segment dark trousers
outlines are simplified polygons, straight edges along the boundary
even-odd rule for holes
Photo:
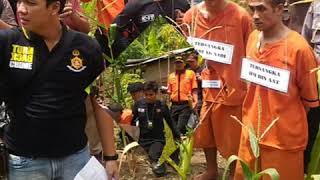
[[[319,128],[320,120],[320,108],[311,108],[307,115],[308,123],[308,143],[306,149],[304,153],[304,168],[305,172],[307,172],[308,164],[311,158],[311,154],[312,148],[314,144]]]
[[[143,148],[148,154],[149,160],[150,158],[151,163],[153,162],[157,162],[161,156],[162,154],[163,149],[165,144],[163,142],[155,141],[151,143],[140,143],[140,144]],[[170,157],[178,166],[179,164],[179,149],[177,149]]]
[[[163,142],[155,141],[156,142],[148,143],[142,143],[140,144],[143,148],[148,154],[148,156],[151,162],[154,162],[158,161],[161,156],[164,146],[164,143]]]
[[[173,104],[171,107],[171,116],[172,120],[176,123],[177,127],[180,131],[181,133],[185,135],[186,133],[186,126],[188,122],[190,116],[192,112],[192,111],[191,107],[187,104],[177,105]]]

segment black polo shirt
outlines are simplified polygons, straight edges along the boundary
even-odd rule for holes
[[[165,120],[169,126],[172,131],[174,138],[180,138],[180,132],[171,118],[170,113],[168,106],[164,103],[158,100],[154,103],[148,103],[145,99],[141,99],[135,103],[133,109],[133,120],[132,125],[136,125],[137,121],[139,122],[140,132],[139,143],[143,146],[150,143],[155,142],[161,142],[165,143],[164,125],[163,120]]]
[[[114,56],[117,56],[129,46],[131,42],[133,42],[151,23],[155,21],[155,19],[161,15],[163,17],[168,17],[174,20],[175,18],[175,10],[180,10],[183,12],[187,11],[190,7],[187,0],[163,0],[159,1],[151,0],[130,0],[125,6],[122,12],[118,15],[114,21],[117,25],[117,38],[113,45],[113,51]],[[167,21],[170,23],[172,21]]]
[[[4,140],[10,151],[17,155],[40,157],[60,157],[69,155],[85,147],[87,143],[87,138],[84,131],[86,120],[86,114],[84,101],[87,95],[84,89],[104,70],[104,64],[101,51],[97,42],[85,34],[73,31],[63,27],[63,34],[61,39],[50,53],[45,43],[40,37],[35,34],[30,32],[24,34],[22,30],[18,28],[4,31],[0,31],[0,59],[1,79],[0,86],[5,88],[0,94],[5,97],[8,105],[11,122],[5,132]],[[36,73],[41,73],[43,78],[36,83],[32,83],[32,79],[37,77]],[[50,70],[44,72],[39,71],[46,63],[50,63]]]

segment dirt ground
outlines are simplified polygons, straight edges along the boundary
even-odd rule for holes
[[[168,166],[167,167],[167,175],[164,177],[159,178],[155,177],[150,167],[150,163],[148,161],[147,157],[141,149],[139,149],[133,154],[137,154],[134,156],[136,156],[135,161],[131,160],[124,160],[120,171],[121,179],[124,180],[178,180],[179,178],[178,174],[174,171],[174,169]],[[192,179],[192,176],[194,176],[204,171],[206,167],[204,153],[200,150],[195,150],[192,159],[190,176],[189,174],[188,179]],[[219,154],[218,156],[219,175],[222,176],[224,169],[226,161]]]

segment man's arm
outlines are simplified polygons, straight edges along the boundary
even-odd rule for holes
[[[193,71],[192,73],[192,77],[191,81],[192,85],[191,83],[192,93],[192,108],[195,108],[198,102],[198,97],[197,90],[198,86],[195,73]]]
[[[97,127],[100,137],[102,145],[103,151],[104,156],[112,156],[116,155],[116,151],[114,137],[114,127],[113,120],[109,114],[97,103],[94,97],[91,97],[93,108],[95,114]],[[105,162],[106,170],[108,175],[108,179],[112,179],[113,178],[116,180],[120,179],[119,178],[119,174],[116,160],[110,160],[112,161],[107,161]]]
[[[197,89],[193,89],[192,92],[192,108],[195,108],[198,102],[198,98]]]
[[[3,10],[1,14],[0,15],[0,30],[3,29],[9,29],[15,26],[17,26],[16,19],[15,21],[15,16],[11,7],[9,1],[5,0],[2,0],[3,4]]]
[[[10,25],[6,23],[0,19],[0,30],[7,29],[9,29],[13,27],[13,26]]]
[[[319,100],[317,82],[317,72],[313,72],[312,70],[316,68],[317,64],[316,59],[311,47],[308,47],[307,43],[303,43],[307,45],[304,48],[299,50],[296,56],[297,60],[297,84],[299,88],[300,98],[301,96],[302,101],[306,107],[311,107],[309,108],[318,107],[319,105]]]
[[[138,113],[137,108],[138,110],[137,105],[137,103],[135,103],[132,108],[132,119],[131,124],[132,126],[136,126],[137,125],[137,121],[139,121]]]

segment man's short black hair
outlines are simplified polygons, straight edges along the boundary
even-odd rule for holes
[[[127,90],[129,93],[133,93],[141,91],[143,91],[144,87],[143,83],[141,82],[136,82],[128,84]]]
[[[158,91],[158,83],[155,81],[149,81],[145,83],[144,86],[144,91],[150,90],[155,92],[156,94]]]
[[[63,10],[65,6],[66,2],[66,0],[46,0],[46,3],[47,7],[51,4],[56,1],[59,1],[60,3],[60,12],[59,10],[60,14]]]

